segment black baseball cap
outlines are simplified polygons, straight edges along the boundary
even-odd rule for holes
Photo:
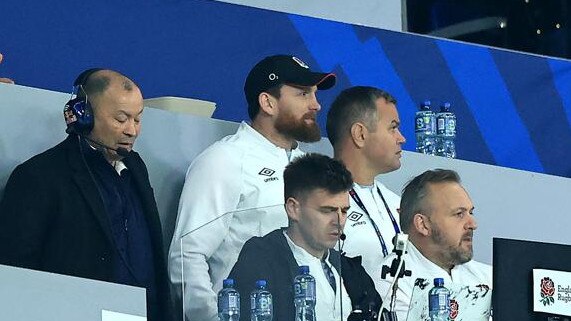
[[[334,86],[336,82],[336,76],[332,73],[328,73],[314,72],[310,70],[308,65],[298,58],[290,55],[273,55],[265,58],[256,64],[248,74],[244,87],[245,96],[250,105],[255,104],[260,94],[268,89],[281,84],[285,84],[303,86],[316,86],[320,90],[325,90]]]

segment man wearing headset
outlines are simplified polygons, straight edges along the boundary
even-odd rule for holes
[[[75,83],[75,97],[66,104],[64,111],[69,136],[61,143],[17,166],[8,180],[3,198],[0,202],[0,263],[27,268],[142,287],[147,289],[148,320],[168,320],[169,290],[165,263],[163,257],[161,227],[154,197],[144,162],[132,148],[140,131],[143,102],[141,91],[134,82],[118,72],[101,69],[91,69],[80,74]]]

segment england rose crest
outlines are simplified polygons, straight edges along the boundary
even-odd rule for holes
[[[457,301],[453,299],[451,299],[449,305],[450,308],[449,317],[450,320],[455,320],[458,315],[458,313],[459,305]]]
[[[554,299],[553,296],[555,292],[555,286],[553,281],[548,277],[544,277],[541,281],[541,296],[540,303],[541,301],[544,305],[545,306],[554,303]]]

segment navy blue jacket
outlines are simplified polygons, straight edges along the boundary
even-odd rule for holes
[[[234,279],[236,283],[236,289],[240,292],[241,300],[241,321],[248,321],[250,317],[249,313],[250,309],[249,294],[254,289],[255,281],[263,279],[268,281],[268,289],[272,294],[275,321],[289,321],[294,320],[295,312],[293,289],[293,279],[298,273],[299,267],[283,233],[282,229],[277,229],[262,237],[253,237],[246,242],[241,251],[237,262],[234,266],[229,277]],[[330,261],[339,273],[340,268],[344,285],[351,300],[352,307],[344,307],[353,310],[358,307],[362,309],[367,309],[371,303],[373,311],[378,312],[381,306],[381,298],[375,288],[372,280],[361,265],[361,257],[350,258],[340,255],[336,250],[330,250]]]

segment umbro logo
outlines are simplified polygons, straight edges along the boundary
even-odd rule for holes
[[[277,177],[272,177],[272,176],[275,172],[274,170],[267,168],[263,168],[258,174],[263,176],[267,176],[269,178],[264,179],[264,182],[276,181],[280,179]]]
[[[271,169],[267,168],[264,168],[257,174],[270,177],[271,176],[275,173],[275,171]]]
[[[352,221],[357,221],[364,215],[355,211],[353,211],[347,216],[347,220],[348,219]]]

